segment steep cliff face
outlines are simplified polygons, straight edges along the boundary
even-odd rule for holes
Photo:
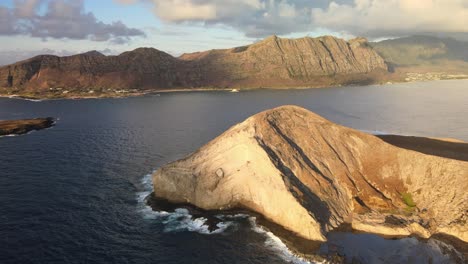
[[[437,233],[449,234],[468,242],[467,214],[468,162],[427,155],[393,146],[374,136],[335,124],[302,108],[291,106],[286,106],[262,112],[233,127],[186,158],[160,168],[153,176],[154,192],[156,196],[178,203],[190,203],[208,210],[242,207],[260,213],[270,220],[307,239],[323,241],[327,232],[347,223],[359,230],[388,235],[405,235],[416,234],[425,238]]]
[[[366,74],[376,70],[387,71],[387,67],[384,61],[367,43],[366,39],[355,39],[348,42],[329,36],[317,38],[283,39],[276,36],[272,36],[252,45],[225,50],[216,50],[182,55],[180,58],[195,65],[206,73],[205,83],[212,85],[225,85],[266,86],[297,85],[302,86],[313,85],[323,77],[341,75]],[[340,83],[340,79],[336,79],[336,83]]]
[[[260,42],[247,46],[224,50],[217,50],[183,55],[179,58],[175,58],[168,54],[151,48],[141,48],[115,56],[105,56],[97,52],[92,52],[66,57],[43,55],[0,68],[0,87],[36,90],[60,87],[80,89],[149,89],[211,87],[238,87],[315,86],[351,82],[375,71],[387,72],[387,67],[384,61],[367,43],[365,39],[356,39],[348,42],[332,37],[289,39],[283,39],[273,36]]]

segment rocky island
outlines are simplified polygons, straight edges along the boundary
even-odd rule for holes
[[[26,119],[18,120],[0,120],[0,136],[11,135],[16,135],[25,134],[31,131],[35,130],[39,130],[51,127],[55,124],[55,119],[51,117],[45,118]]]
[[[307,110],[294,106],[284,106],[257,114],[238,124],[187,157],[162,167],[153,174],[154,196],[175,203],[188,203],[206,210],[223,210],[237,208],[244,208],[260,214],[273,223],[281,226],[303,239],[315,241],[325,241],[327,233],[346,225],[355,230],[394,237],[413,235],[422,238],[441,236],[450,238],[467,251],[468,227],[466,223],[468,215],[468,164],[464,158],[453,159],[454,151],[467,151],[467,143],[455,142],[448,154],[443,151],[431,155],[427,144],[437,148],[444,142],[411,142],[409,138],[378,137],[333,123]]]

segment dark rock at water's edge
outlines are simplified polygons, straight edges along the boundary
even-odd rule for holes
[[[206,210],[189,203],[173,203],[166,199],[157,197],[153,192],[146,199],[147,204],[155,211],[163,211],[172,212],[178,208],[186,208],[194,218],[204,217],[208,220],[206,223],[211,231],[216,228],[216,224],[221,221],[215,217],[218,215],[229,215],[233,216],[239,214],[248,215],[254,217],[259,224],[267,228],[283,239],[291,248],[301,253],[312,252],[318,249],[321,243],[319,242],[311,244],[311,241],[298,236],[290,231],[275,223],[270,221],[260,214],[246,208],[232,208],[224,210]]]
[[[25,134],[31,131],[36,130],[40,130],[51,127],[55,125],[55,119],[51,117],[45,118],[26,119],[16,120],[0,120],[0,136],[13,135],[18,135]]]
[[[326,259],[343,260],[343,258],[333,253],[319,255],[319,250],[322,243],[318,241],[311,241],[298,236],[292,232],[275,223],[268,220],[262,215],[247,208],[232,208],[224,210],[206,210],[188,203],[173,203],[166,199],[157,197],[153,191],[146,199],[146,203],[155,211],[173,212],[177,209],[183,208],[189,212],[193,219],[202,218],[206,219],[205,224],[207,225],[210,232],[214,231],[218,228],[216,224],[225,221],[218,216],[225,216],[239,219],[238,215],[242,215],[255,218],[254,222],[263,228],[275,234],[288,248],[293,254],[304,259],[321,262]]]
[[[146,198],[146,203],[155,211],[173,213],[178,209],[185,208],[194,219],[202,219],[210,232],[216,231],[218,224],[223,222],[227,219],[234,220],[240,225],[248,225],[254,229],[260,227],[267,232],[271,232],[280,239],[293,255],[300,260],[307,260],[313,263],[328,263],[332,264],[355,263],[401,263],[410,260],[414,263],[426,263],[431,260],[435,263],[463,263],[468,258],[466,244],[462,241],[453,237],[439,235],[426,239],[415,237],[385,237],[354,230],[349,224],[344,224],[327,235],[327,242],[311,241],[300,237],[278,225],[266,219],[262,215],[247,209],[238,208],[226,210],[206,210],[187,203],[172,203],[165,199],[159,198],[152,193]],[[248,220],[253,217],[254,222]]]

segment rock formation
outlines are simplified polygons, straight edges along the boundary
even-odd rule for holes
[[[33,130],[39,130],[47,128],[53,126],[55,122],[54,118],[49,117],[47,118],[26,119],[18,120],[0,120],[0,136],[9,135],[15,135],[24,134],[29,132]]]
[[[190,54],[185,54],[178,58],[152,48],[141,48],[115,56],[107,56],[95,51],[72,56],[63,57],[43,55],[0,68],[0,87],[13,89],[49,93],[57,88],[82,91],[90,90],[104,92],[108,90],[129,89],[147,90],[156,89],[210,87],[220,88],[233,87],[268,87],[305,86],[309,87],[360,82],[375,82],[375,74],[387,73],[387,66],[382,58],[368,45],[366,40],[361,38],[347,42],[341,39],[330,37],[291,39],[283,39],[273,36],[252,45],[223,50],[215,50]]]
[[[244,208],[260,213],[270,220],[306,239],[324,241],[327,232],[349,223],[354,229],[391,236],[405,236],[413,234],[426,238],[436,234],[450,235],[468,243],[468,227],[466,223],[468,215],[468,162],[440,157],[397,147],[387,143],[375,136],[335,124],[307,110],[293,106],[284,106],[257,114],[234,126],[186,158],[169,164],[157,170],[153,175],[154,191],[155,196],[176,203],[189,203],[207,210]]]

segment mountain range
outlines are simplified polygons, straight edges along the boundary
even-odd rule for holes
[[[427,69],[460,73],[468,73],[468,44],[457,40],[417,36],[371,43],[363,38],[356,38],[348,41],[330,36],[311,38],[288,39],[272,36],[250,45],[228,49],[212,50],[187,54],[176,57],[154,48],[140,48],[114,56],[106,56],[96,51],[70,56],[41,55],[0,68],[0,95],[20,95],[29,97],[114,96],[121,94],[137,94],[145,92],[173,89],[192,89],[211,88],[215,89],[250,88],[322,87],[338,85],[381,83],[391,81],[404,81],[405,74],[409,71],[423,71]]]

